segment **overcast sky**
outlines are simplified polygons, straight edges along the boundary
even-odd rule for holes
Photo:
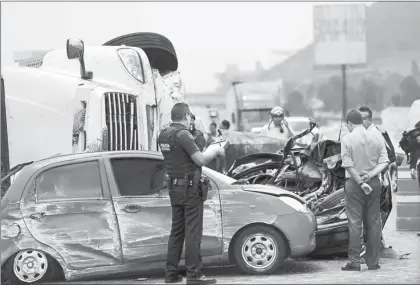
[[[275,50],[298,50],[312,41],[312,8],[315,2],[304,3],[270,2],[261,3],[251,2],[191,2],[173,3],[167,2],[129,3],[83,3],[79,2],[63,3],[19,3],[3,2],[1,12],[1,66],[13,63],[13,51],[54,49],[65,48],[66,38],[75,37],[83,39],[86,45],[100,45],[113,38],[125,34],[136,32],[155,32],[163,34],[171,40],[175,47],[179,60],[179,68],[186,86],[186,92],[212,92],[218,85],[214,73],[223,71],[227,64],[238,64],[241,69],[253,69],[256,61],[260,60],[264,67],[268,67],[280,61],[284,56],[271,52]]]

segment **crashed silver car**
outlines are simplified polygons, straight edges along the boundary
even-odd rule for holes
[[[243,156],[234,162],[227,173],[228,176],[248,184],[273,185],[298,195],[304,199],[317,218],[318,228],[316,233],[317,243],[316,248],[310,255],[327,255],[347,252],[349,238],[347,217],[345,210],[344,195],[345,170],[341,166],[341,143],[333,140],[320,140],[305,148],[294,148],[295,142],[301,138],[310,135],[312,130],[317,126],[316,122],[310,121],[309,128],[289,139],[284,148],[278,153],[255,153]],[[391,185],[392,180],[388,172],[381,177],[382,183],[380,207],[381,211],[382,227],[384,227],[392,209],[392,196]]]
[[[122,151],[118,152],[100,152],[58,156],[20,166],[14,168],[15,178],[1,202],[1,262],[3,282],[21,283],[26,284],[62,278],[69,280],[92,278],[101,278],[118,273],[133,273],[162,267],[166,258],[167,244],[171,226],[171,205],[164,179],[166,173],[161,155],[157,152]],[[237,180],[203,167],[203,175],[209,178],[211,187],[204,208],[204,229],[202,243],[203,260],[205,264],[236,264],[245,272],[255,274],[269,274],[281,267],[286,257],[297,257],[307,255],[315,249],[316,218],[299,196],[273,186],[253,185],[242,185]]]

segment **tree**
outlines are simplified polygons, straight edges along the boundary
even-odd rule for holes
[[[340,111],[342,108],[342,81],[341,77],[337,76],[331,76],[328,81],[322,84],[318,88],[318,98],[323,101],[325,110],[334,111]]]
[[[413,60],[412,63],[412,74],[416,79],[420,79],[420,71],[417,63],[416,60]]]
[[[373,109],[379,110],[383,108],[383,88],[382,88],[377,84],[371,80],[367,78],[363,78],[360,84],[358,92],[359,104],[367,105]]]
[[[409,75],[404,78],[400,85],[401,93],[402,91],[401,105],[404,106],[411,106],[411,105],[415,100],[420,99],[420,87],[413,75]]]
[[[284,105],[284,109],[288,110],[293,116],[312,116],[312,110],[307,107],[304,101],[304,97],[302,93],[298,90],[296,89],[289,93],[288,94],[286,104]]]
[[[398,94],[394,94],[396,95],[392,96],[391,102],[392,106],[396,107],[400,107],[401,105],[401,96]]]

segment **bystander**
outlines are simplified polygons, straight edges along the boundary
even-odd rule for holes
[[[360,271],[361,236],[362,232],[362,222],[366,224],[366,235],[367,235],[365,260],[369,270],[376,270],[380,268],[379,263],[380,256],[381,238],[380,200],[381,194],[381,183],[378,176],[388,165],[389,161],[386,149],[384,143],[376,136],[363,127],[363,119],[361,113],[357,110],[351,109],[346,116],[346,124],[350,133],[342,139],[341,145],[342,167],[346,169],[345,198],[345,204],[349,228],[349,237],[348,260],[347,264],[341,268],[347,271]]]
[[[224,120],[221,122],[220,129],[225,130],[229,130],[230,128],[230,122],[228,120]]]

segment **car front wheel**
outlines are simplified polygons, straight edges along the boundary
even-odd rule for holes
[[[257,225],[244,229],[235,240],[234,245],[234,256],[236,263],[245,273],[252,274],[272,274],[282,266],[287,254],[286,244],[281,234],[274,229],[267,226]]]

